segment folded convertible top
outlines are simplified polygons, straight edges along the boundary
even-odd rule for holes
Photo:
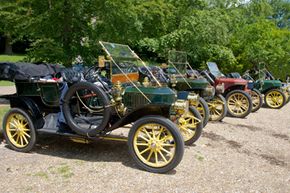
[[[10,81],[19,80],[27,80],[31,78],[39,78],[49,76],[53,76],[57,73],[61,71],[64,68],[59,65],[51,64],[38,64],[26,63],[18,62],[20,63],[4,62],[0,62],[0,80],[6,80]]]

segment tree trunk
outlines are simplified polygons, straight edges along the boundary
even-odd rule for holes
[[[13,54],[12,47],[12,39],[10,35],[11,34],[7,34],[3,37],[5,37],[5,49],[4,54],[11,55]]]
[[[72,45],[72,13],[71,4],[69,0],[64,0],[63,13],[64,13],[63,22],[63,47],[65,55],[65,59],[64,64],[66,66],[70,66],[72,62],[71,43]]]

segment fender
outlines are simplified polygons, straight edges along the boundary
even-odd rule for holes
[[[44,124],[44,120],[41,112],[37,104],[31,99],[27,97],[22,97],[11,95],[11,96],[6,98],[10,100],[10,104],[11,108],[20,108],[24,110],[30,114],[34,123],[35,128],[38,129],[42,128],[42,127]]]
[[[105,131],[111,131],[115,129],[123,126],[130,123],[134,122],[142,117],[150,115],[162,116],[169,119],[170,115],[169,116],[171,105],[161,104],[149,104],[147,105],[142,106],[139,108],[135,109],[127,114],[116,122],[112,124],[112,126],[108,128],[109,129]]]

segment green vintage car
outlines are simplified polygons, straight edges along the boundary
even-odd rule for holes
[[[100,42],[108,58],[106,61],[105,57],[101,57],[96,68],[93,72],[97,73],[106,80],[108,85],[117,85],[124,90],[117,101],[122,101],[122,105],[116,108],[120,109],[120,114],[123,114],[137,108],[141,105],[152,103],[154,104],[173,105],[176,101],[178,104],[187,103],[182,105],[190,110],[180,110],[174,113],[170,113],[170,119],[179,127],[184,139],[186,145],[191,145],[200,138],[203,127],[203,122],[200,113],[193,107],[189,106],[187,98],[178,99],[175,92],[171,89],[157,80],[158,78],[153,75],[152,78],[156,80],[154,85],[145,80],[141,84],[140,82],[138,66],[142,66],[146,68],[147,66],[131,48],[127,45],[105,42]]]
[[[254,88],[258,90],[263,94],[264,94],[264,103],[265,103],[267,107],[271,108],[276,109],[282,108],[289,99],[290,94],[290,90],[289,87],[285,86],[283,88],[283,84],[280,80],[276,80],[268,70],[267,70],[264,65],[263,67],[259,66],[260,67],[256,70],[246,71],[243,76],[244,79],[249,80],[254,82]]]
[[[3,132],[6,142],[11,149],[22,152],[29,152],[35,145],[39,135],[59,135],[68,137],[75,141],[87,143],[93,140],[114,140],[127,142],[130,154],[140,168],[151,172],[162,173],[168,172],[177,166],[183,158],[184,148],[184,138],[188,144],[198,139],[201,134],[202,124],[201,118],[192,114],[198,111],[188,106],[188,100],[176,100],[176,93],[166,87],[148,87],[134,81],[139,76],[135,67],[125,65],[129,61],[138,61],[135,54],[131,52],[128,46],[104,42],[100,43],[111,59],[109,81],[102,75],[106,65],[90,69],[82,73],[78,72],[73,69],[64,69],[52,70],[56,65],[41,65],[20,63],[0,63],[0,80],[9,80],[15,82],[17,93],[0,97],[10,101],[11,109],[6,113],[3,119]],[[126,126],[129,128],[128,137],[112,135],[112,131]]]
[[[215,121],[219,121],[223,119],[226,115],[227,111],[225,100],[223,96],[219,93],[222,89],[216,91],[204,77],[200,75],[198,71],[192,69],[189,64],[187,60],[187,56],[186,52],[174,51],[169,51],[168,64],[163,63],[160,67],[154,66],[150,66],[150,71],[158,77],[160,81],[167,83],[169,87],[177,91],[179,98],[185,98],[190,95],[189,99],[190,105],[196,107],[202,116],[204,122],[204,126],[206,125],[209,119]],[[147,70],[141,67],[140,71],[143,77],[149,77],[152,82],[153,80]],[[190,100],[191,96],[199,97],[199,100]]]

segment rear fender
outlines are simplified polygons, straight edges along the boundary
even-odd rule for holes
[[[233,90],[241,90],[246,91],[245,85],[233,85],[235,86],[228,87],[223,94],[225,96],[230,92]]]
[[[24,110],[30,114],[34,123],[34,127],[37,129],[42,128],[42,127],[44,124],[44,120],[41,112],[37,104],[31,99],[27,97],[9,97],[11,109],[12,108],[20,108]]]

